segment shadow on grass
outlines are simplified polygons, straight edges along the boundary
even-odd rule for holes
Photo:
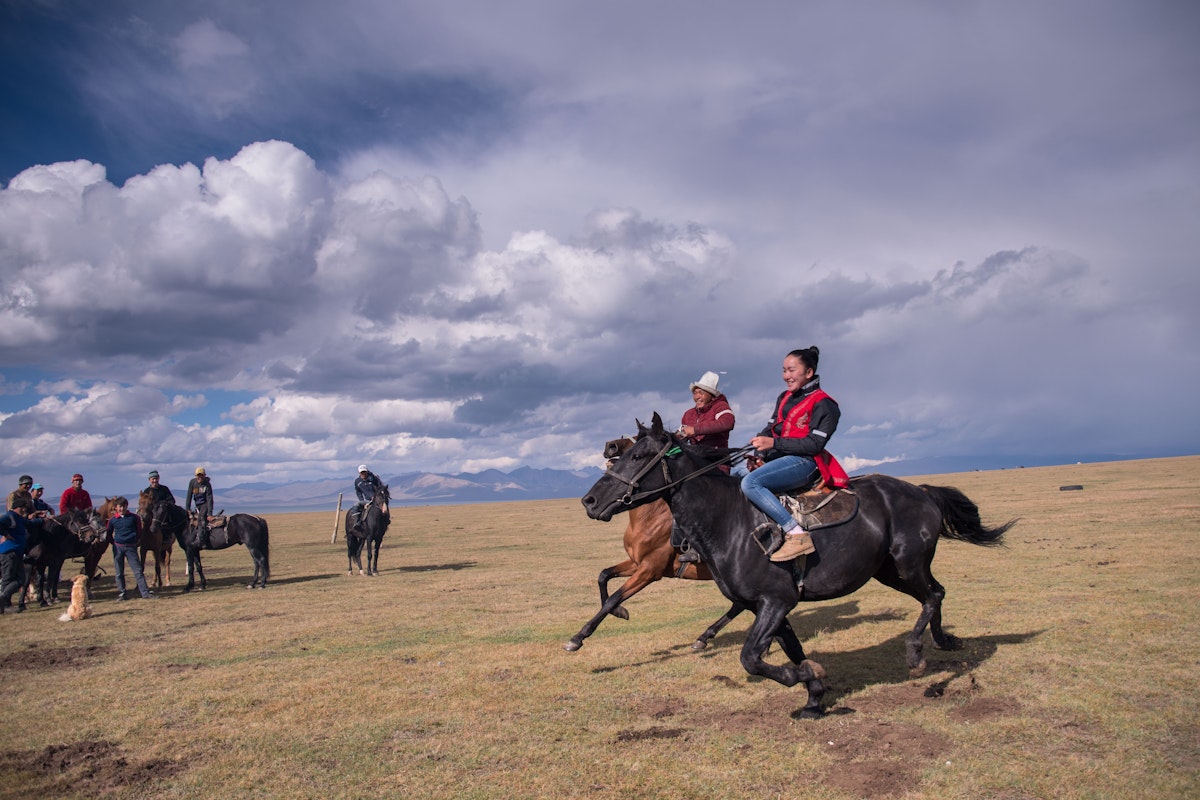
[[[441,564],[417,565],[389,568],[381,570],[380,573],[396,572],[405,573],[435,571],[457,571],[472,568],[477,566],[477,562],[471,561]]]
[[[911,680],[905,660],[905,645],[909,630],[908,625],[895,636],[885,641],[855,650],[808,653],[823,666],[829,678],[823,704],[827,707],[834,705],[840,698],[872,685],[883,683],[903,684]],[[927,662],[926,676],[950,673],[948,677],[931,685],[929,691],[936,693],[956,677],[972,671],[992,657],[1001,645],[1023,644],[1039,635],[1042,631],[962,638],[962,649],[945,651],[934,648],[929,632],[924,635],[924,656]],[[802,608],[788,616],[803,643],[812,633],[848,630],[866,622],[916,620],[917,615],[894,611],[859,616],[857,600],[834,605]],[[629,668],[659,664],[675,658],[728,659],[732,668],[740,671],[739,654],[748,631],[724,632],[714,639],[707,650],[697,653],[688,642],[657,651],[643,661],[593,668],[593,674],[603,674]],[[773,663],[780,663],[781,654],[777,643],[773,643],[766,657]],[[770,682],[767,678],[746,675],[745,680],[751,683]]]

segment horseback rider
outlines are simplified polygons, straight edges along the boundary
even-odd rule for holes
[[[197,467],[195,471],[195,477],[189,481],[185,503],[185,511],[190,511],[194,501],[198,519],[198,548],[203,549],[210,547],[208,520],[213,511],[214,501],[211,484],[204,467]]]
[[[142,490],[141,494],[147,496],[151,506],[161,502],[165,502],[175,505],[176,501],[170,489],[166,486],[160,483],[160,476],[158,470],[151,470],[148,474],[148,480],[149,484],[147,488]]]
[[[382,482],[379,477],[369,470],[365,463],[358,466],[358,475],[353,483],[358,503],[352,509],[353,527],[357,526],[361,520],[366,507],[374,498],[376,493],[382,488]]]
[[[779,500],[776,493],[794,491],[806,487],[821,476],[831,488],[841,488],[848,485],[848,478],[844,470],[825,449],[839,422],[840,409],[837,403],[820,388],[820,378],[816,373],[819,357],[818,347],[792,350],[784,359],[782,371],[786,387],[777,400],[775,413],[764,429],[750,441],[763,463],[748,473],[741,481],[741,490],[748,500],[779,526],[784,535],[784,544],[769,559],[774,562],[785,562],[816,551],[811,538]]]
[[[709,370],[697,381],[690,384],[694,406],[685,411],[678,431],[689,443],[708,448],[727,448],[730,434],[735,425],[735,417],[724,394],[718,390],[719,375]],[[673,543],[677,541],[681,551],[678,560],[682,563],[698,563],[701,559],[677,531],[673,529]],[[730,468],[726,465],[719,468],[727,475]]]

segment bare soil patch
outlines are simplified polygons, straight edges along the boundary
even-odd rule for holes
[[[24,650],[0,656],[0,671],[17,670],[39,670],[72,667],[89,662],[108,653],[111,647],[98,645],[54,648],[43,648],[36,645],[30,645]]]
[[[182,763],[162,759],[140,760],[129,758],[120,745],[106,741],[81,741],[72,743],[51,745],[36,751],[11,751],[0,754],[0,771],[7,775],[21,775],[22,781],[12,781],[14,794],[10,795],[6,789],[0,797],[25,797],[75,795],[106,796],[170,777],[186,769]]]

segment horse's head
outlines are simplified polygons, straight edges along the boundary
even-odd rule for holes
[[[631,447],[636,442],[633,438],[626,436],[606,442],[602,457],[611,462],[618,458]]]
[[[372,498],[370,505],[377,507],[383,512],[387,513],[390,500],[390,494],[387,484],[382,484],[377,490]]]
[[[87,545],[105,536],[105,525],[106,521],[96,509],[80,510],[76,509],[67,514],[65,527]]]
[[[591,518],[608,521],[618,512],[647,503],[657,498],[672,482],[668,461],[681,454],[680,441],[673,433],[665,429],[660,416],[656,411],[649,429],[638,421],[638,436],[619,457],[610,462],[608,469],[581,500]]]

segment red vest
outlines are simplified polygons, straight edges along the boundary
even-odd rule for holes
[[[821,389],[817,389],[795,405],[784,418],[783,408],[788,399],[787,393],[781,397],[775,417],[780,426],[780,438],[804,438],[809,435],[811,414],[812,410],[818,402],[826,398],[833,399]],[[833,456],[824,449],[814,456],[822,478],[830,488],[845,488],[849,486],[849,477]]]

